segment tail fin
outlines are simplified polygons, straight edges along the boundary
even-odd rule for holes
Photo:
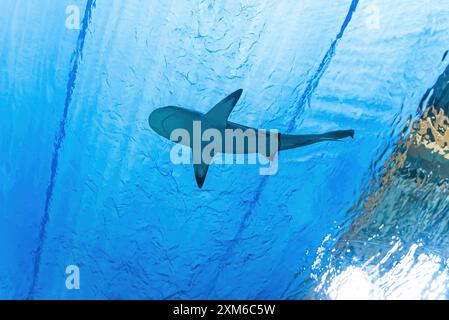
[[[339,131],[336,131],[323,134],[323,136],[325,136],[329,138],[331,140],[337,140],[349,137],[354,138],[355,131],[353,130],[343,130]]]
[[[291,149],[308,145],[324,141],[340,141],[340,139],[348,138],[349,137],[354,138],[355,130],[341,130],[339,131],[335,131],[322,134],[300,135],[280,135],[280,150],[284,150]]]

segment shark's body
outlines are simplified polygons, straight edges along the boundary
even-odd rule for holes
[[[225,130],[238,130],[254,132],[256,142],[262,137],[268,146],[273,144],[273,139],[276,139],[277,150],[274,152],[301,147],[323,141],[336,140],[354,136],[354,130],[346,130],[330,132],[322,134],[298,135],[281,134],[277,135],[267,132],[228,121],[230,114],[240,98],[243,90],[237,90],[220,102],[208,112],[204,114],[178,107],[171,106],[157,109],[150,114],[149,121],[150,127],[158,134],[170,140],[173,132],[178,129],[183,129],[187,131],[192,139],[189,141],[178,141],[186,146],[191,147],[195,145],[194,136],[194,123],[197,122],[201,123],[201,129],[203,132],[209,129],[215,129],[224,134]],[[195,176],[198,186],[202,188],[208,171],[209,163],[202,162],[194,165]],[[240,148],[235,147],[231,149],[226,148],[224,140],[223,139],[222,153],[245,154],[260,152],[251,147],[248,140],[245,140],[244,147]],[[265,148],[264,154],[267,158],[272,159],[274,155],[270,148]],[[202,150],[204,143],[200,141]]]

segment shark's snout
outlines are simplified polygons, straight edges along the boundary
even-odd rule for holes
[[[159,108],[151,112],[151,114],[149,116],[148,121],[151,128],[155,129],[154,126],[156,124],[161,121],[157,121],[161,118],[160,117],[162,111],[161,108]]]
[[[150,115],[148,119],[149,124],[152,129],[157,133],[163,135],[164,132],[163,123],[169,112],[167,107],[162,107],[164,108],[159,108],[153,111]]]

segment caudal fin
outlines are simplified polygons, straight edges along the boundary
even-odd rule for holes
[[[323,134],[322,136],[331,140],[336,140],[343,139],[349,137],[354,138],[355,131],[353,130],[339,130],[341,131],[336,131]]]
[[[280,135],[280,150],[285,150],[305,146],[316,143],[326,141],[339,141],[342,139],[350,137],[354,138],[355,130],[341,130],[339,131],[335,131],[322,134],[298,135]]]

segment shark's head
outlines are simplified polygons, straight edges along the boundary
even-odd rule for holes
[[[177,126],[177,107],[168,106],[168,107],[159,108],[155,110],[150,114],[149,119],[149,125],[154,131],[160,135],[169,139],[171,133]]]
[[[193,121],[200,121],[202,117],[201,113],[194,111],[188,110],[180,107],[170,106],[166,106],[168,107],[159,108],[155,110],[150,114],[149,119],[149,124],[152,129],[157,133],[162,136],[170,140],[171,134],[176,130],[181,129],[185,130],[190,134],[192,134],[193,126]]]

